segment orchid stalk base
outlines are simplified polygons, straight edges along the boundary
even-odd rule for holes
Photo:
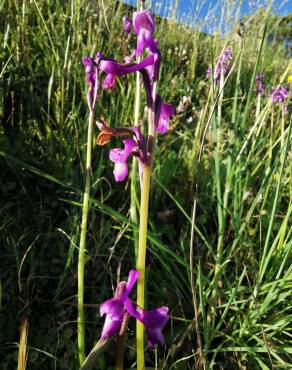
[[[90,186],[91,176],[91,163],[92,141],[92,137],[94,118],[94,111],[90,110],[89,119],[87,141],[86,169],[86,180],[83,200],[82,213],[81,231],[79,248],[78,265],[78,316],[77,321],[78,343],[78,352],[79,362],[81,366],[86,359],[85,352],[85,335],[84,312],[84,275],[85,255],[86,237],[87,225],[89,206]]]
[[[137,283],[137,302],[138,306],[144,308],[145,302],[145,273],[146,251],[147,233],[148,217],[149,195],[150,191],[151,171],[151,166],[145,165],[143,171],[143,178],[141,195],[140,214],[139,237],[139,243],[137,265],[137,269],[141,274],[139,279]],[[137,321],[137,330],[136,334],[137,346],[137,370],[144,370],[144,327],[141,322]]]

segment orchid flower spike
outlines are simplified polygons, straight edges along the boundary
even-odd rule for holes
[[[254,93],[261,95],[264,94],[264,93],[266,89],[265,85],[263,81],[264,77],[263,73],[258,73],[256,76],[256,85],[254,89]]]

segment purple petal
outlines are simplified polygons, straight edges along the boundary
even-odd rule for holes
[[[109,90],[114,88],[116,84],[117,76],[114,74],[108,73],[104,80],[103,85],[103,86],[105,90]]]
[[[122,314],[120,318],[116,320],[111,318],[109,315],[107,315],[105,320],[101,335],[101,339],[106,339],[111,337],[120,330],[120,329],[122,322]]]
[[[154,63],[155,59],[153,55],[151,55],[143,59],[140,63],[129,65],[125,64],[127,65],[118,64],[117,67],[117,75],[121,76],[138,71],[142,70],[142,69],[151,65]]]
[[[123,17],[123,28],[124,32],[128,33],[128,35],[131,31],[132,23],[131,19],[127,16]]]
[[[161,329],[156,329],[154,330],[150,329],[146,329],[147,335],[148,346],[151,348],[153,347],[157,344],[163,345],[164,343],[164,337],[161,331]]]
[[[122,156],[123,161],[127,161],[128,157],[132,154],[133,150],[137,147],[137,145],[136,141],[130,138],[123,140],[124,145],[123,158]]]
[[[154,19],[150,11],[143,10],[143,11],[134,12],[133,17],[133,25],[135,33],[138,37],[137,38],[137,54],[138,56],[142,55],[143,49],[146,48],[150,48],[151,51],[155,49],[155,44],[153,36],[154,32]]]
[[[164,337],[162,333],[162,328],[166,323],[168,319],[168,308],[164,306],[162,307],[155,309],[157,310],[148,311],[144,311],[143,323],[144,323],[146,329],[148,342],[148,346],[151,347],[156,346],[154,345],[159,344],[163,345],[164,343]]]
[[[110,150],[109,154],[109,158],[112,162],[117,163],[115,162],[120,162],[122,161],[123,153],[123,149],[117,148],[113,148],[115,149]]]
[[[155,81],[158,80],[159,74],[160,65],[161,57],[160,51],[158,49],[156,45],[156,52],[155,52],[152,54],[154,58],[154,63],[146,67],[145,68],[151,81]]]
[[[113,171],[116,182],[120,182],[124,181],[128,174],[128,167],[126,163],[126,162],[128,158],[137,147],[137,143],[132,139],[126,139],[124,140],[123,141],[124,145],[124,149],[116,148],[110,150],[109,157],[110,160],[115,163],[114,170],[115,171]]]
[[[125,293],[127,293],[125,298],[127,298],[133,289],[133,288],[136,283],[136,282],[140,276],[140,272],[136,271],[138,270],[132,269],[134,270],[130,270],[128,277],[127,285],[126,286]]]
[[[173,116],[174,114],[174,109],[172,105],[170,105],[172,104],[162,103],[160,113],[159,120],[157,128],[157,132],[161,134],[165,134],[168,130],[170,116]]]
[[[101,336],[102,339],[109,338],[118,331],[121,325],[122,320],[124,313],[124,304],[122,298],[124,294],[126,287],[126,282],[122,281],[117,286],[114,298],[108,300],[104,302],[100,305],[100,317],[106,315],[106,317]]]
[[[148,344],[151,348],[156,344],[164,344],[164,338],[162,332],[162,328],[166,323],[168,319],[168,313],[169,309],[165,306],[149,311],[147,311],[141,308],[136,306],[130,299],[126,299],[124,303],[125,308],[131,316],[142,322],[145,326],[148,337]],[[135,309],[134,304],[136,307]]]
[[[99,67],[100,71],[104,72],[108,74],[113,74],[117,75],[118,69],[118,63],[112,60],[104,59],[102,59],[99,63]]]
[[[83,65],[86,66],[92,66],[93,63],[92,58],[88,57],[83,57],[82,60]]]
[[[114,168],[113,175],[114,173],[115,181],[118,182],[123,182],[126,178],[128,174],[128,167],[126,163],[124,162],[116,162]]]
[[[143,310],[141,320],[147,328],[151,329],[155,329],[160,328],[164,326],[168,319],[168,311],[169,311],[168,307],[164,306],[163,306],[156,309],[149,311]]]

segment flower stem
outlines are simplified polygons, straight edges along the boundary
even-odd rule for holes
[[[137,265],[137,269],[141,274],[139,279],[137,283],[137,302],[138,306],[144,308],[145,294],[145,272],[146,250],[147,233],[148,215],[149,195],[150,191],[151,171],[151,165],[144,165],[143,172],[143,178],[141,194],[140,214],[139,237],[139,243]],[[144,370],[144,328],[143,324],[139,321],[137,321],[137,330],[136,334],[137,346],[137,370]]]
[[[85,256],[86,234],[87,228],[88,210],[90,190],[91,170],[91,163],[92,141],[93,126],[94,120],[94,110],[90,110],[88,127],[87,144],[86,167],[86,178],[84,194],[83,199],[82,214],[81,231],[79,247],[78,266],[78,316],[77,320],[78,342],[78,354],[80,366],[85,360],[85,336],[84,313],[84,272]]]
[[[137,158],[133,157],[132,165],[131,178],[131,194],[130,217],[131,221],[135,224],[138,224],[137,201],[137,181],[138,163]],[[140,80],[140,72],[136,72],[136,86],[135,95],[134,118],[134,126],[138,126],[139,122],[140,104],[141,89]],[[138,244],[138,231],[135,229],[133,229],[134,246],[135,256],[137,262]],[[140,57],[137,58],[137,63],[141,62],[140,61]]]
[[[125,336],[118,336],[116,346],[116,370],[123,370],[124,368],[124,350],[123,352],[124,346],[124,342]]]

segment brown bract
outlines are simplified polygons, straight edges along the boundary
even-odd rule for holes
[[[109,127],[107,123],[102,118],[101,121],[97,121],[96,123],[100,131],[96,141],[97,145],[103,146],[109,142],[113,136],[133,136],[134,132],[131,130],[127,128],[113,128]]]

